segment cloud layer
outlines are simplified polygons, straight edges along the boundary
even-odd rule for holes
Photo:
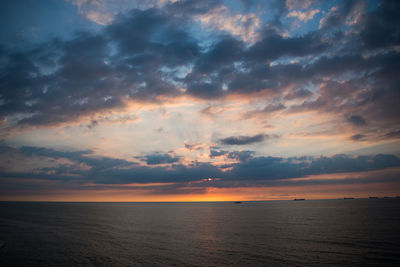
[[[400,109],[400,25],[398,1],[341,1],[337,2],[309,1],[194,1],[190,0],[170,1],[74,1],[54,4],[53,9],[71,19],[58,22],[47,28],[27,15],[33,12],[21,6],[13,15],[22,18],[24,33],[37,36],[36,40],[13,46],[16,41],[7,34],[12,31],[20,35],[13,20],[4,13],[1,31],[7,33],[0,41],[0,99],[1,179],[61,181],[75,183],[102,185],[122,185],[134,183],[178,183],[180,187],[189,183],[202,184],[203,179],[211,179],[207,185],[219,187],[249,186],[264,183],[272,186],[315,175],[380,171],[399,167]],[[70,28],[72,18],[81,18],[81,24],[73,24],[73,35]]]
[[[204,4],[194,1],[179,1],[165,5],[163,9],[135,9],[114,19],[113,22],[96,33],[82,32],[70,40],[53,39],[30,50],[18,51],[4,47],[0,48],[1,62],[1,113],[6,117],[17,116],[15,123],[22,125],[46,125],[72,121],[84,116],[125,107],[130,102],[161,102],[184,95],[191,96],[201,99],[217,99],[237,94],[247,94],[271,90],[280,94],[287,94],[286,99],[293,99],[298,94],[306,100],[300,105],[287,108],[293,110],[310,109],[348,114],[357,109],[362,117],[371,117],[371,121],[382,119],[398,124],[398,90],[396,90],[398,62],[398,22],[393,12],[400,9],[396,1],[383,1],[374,11],[360,13],[357,21],[350,25],[352,30],[345,30],[349,25],[347,21],[359,5],[346,3],[342,6],[333,8],[320,20],[321,30],[311,30],[304,34],[284,35],[277,25],[268,22],[259,27],[257,41],[249,44],[225,28],[216,26],[217,31],[208,44],[203,44],[199,36],[191,31],[190,24],[196,24],[195,16],[206,20],[212,10],[220,10],[222,6],[215,2]],[[300,88],[311,83],[320,88],[315,92],[316,98],[307,100],[309,89]],[[286,64],[286,59],[292,57],[300,58],[294,63]],[[254,31],[251,25],[242,29],[248,34]],[[295,83],[293,90],[286,92],[286,87]],[[323,81],[326,76],[331,77],[329,82]]]

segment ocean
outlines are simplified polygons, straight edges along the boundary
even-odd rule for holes
[[[382,199],[275,201],[234,203],[230,202],[184,203],[82,203],[0,202],[0,240],[6,241],[6,246],[0,249],[0,266],[400,266],[400,198],[395,198]]]

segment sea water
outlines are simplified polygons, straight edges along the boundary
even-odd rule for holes
[[[0,266],[400,266],[400,198],[384,199],[324,200],[246,202],[239,203],[230,202],[198,203],[56,203],[22,202],[0,202],[0,240],[6,241],[6,246],[0,249]]]

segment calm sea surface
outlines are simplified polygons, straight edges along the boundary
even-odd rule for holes
[[[0,240],[6,241],[6,247],[0,249],[0,266],[204,266],[400,266],[400,199],[374,199],[299,201],[245,202],[241,204],[229,203],[22,203],[0,202]]]

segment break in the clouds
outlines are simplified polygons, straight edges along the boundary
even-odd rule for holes
[[[109,0],[81,1],[42,1],[2,1],[0,12],[0,106],[1,176],[5,185],[17,179],[22,188],[24,182],[62,180],[67,188],[68,181],[75,184],[190,183],[210,178],[233,187],[235,181],[241,181],[236,187],[256,185],[255,180],[300,179],[312,175],[382,171],[398,167],[400,119],[400,77],[400,5],[398,1],[371,1],[367,0],[339,1],[288,0],[284,1],[184,0],[113,1]],[[175,191],[176,187],[162,187],[159,192]]]

